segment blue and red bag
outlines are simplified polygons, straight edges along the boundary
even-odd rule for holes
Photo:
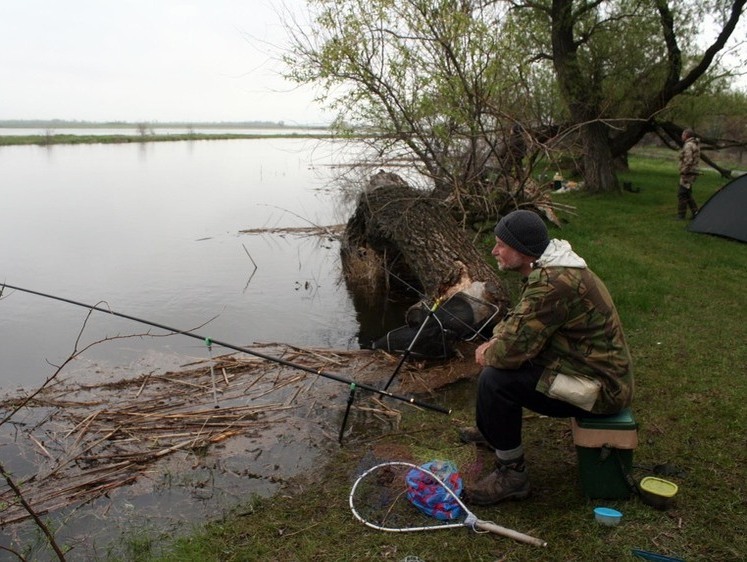
[[[407,499],[422,512],[429,516],[442,520],[452,520],[461,516],[463,510],[459,503],[434,479],[428,474],[414,467],[406,474],[407,494]],[[437,460],[428,462],[420,467],[435,475],[459,497],[463,488],[462,478],[457,471],[456,466],[450,461],[441,461]]]

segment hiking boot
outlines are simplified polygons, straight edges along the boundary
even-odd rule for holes
[[[491,473],[475,484],[465,486],[465,493],[467,501],[473,504],[483,506],[492,505],[507,500],[519,500],[526,499],[530,494],[530,488],[528,472],[522,464],[515,464],[500,465]]]
[[[477,427],[464,427],[459,429],[459,438],[462,443],[469,444],[474,444],[491,449],[495,448],[490,444]]]

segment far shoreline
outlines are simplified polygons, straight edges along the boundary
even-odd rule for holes
[[[195,140],[222,140],[290,137],[297,138],[326,138],[332,135],[329,125],[323,124],[313,125],[289,124],[282,121],[191,122],[183,121],[155,122],[134,122],[118,121],[96,122],[53,119],[49,120],[29,120],[1,119],[0,129],[12,129],[20,134],[0,134],[0,146],[25,145],[88,144],[135,143]],[[110,131],[106,134],[96,134],[103,129]],[[158,131],[169,130],[168,134]],[[184,132],[172,132],[180,129]],[[24,134],[27,129],[30,134]]]
[[[52,134],[46,135],[0,135],[0,146],[8,146],[31,145],[47,146],[63,144],[101,144],[167,142],[205,140],[265,139],[274,138],[320,139],[333,137],[332,133],[326,134],[318,132],[300,133],[296,131],[281,132],[280,130],[276,133],[253,133],[249,134],[231,133],[202,133],[127,135],[123,134],[105,135]]]

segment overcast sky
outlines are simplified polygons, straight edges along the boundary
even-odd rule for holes
[[[147,122],[168,121],[284,121],[288,124],[318,124],[330,120],[313,101],[313,92],[281,80],[276,54],[287,40],[277,9],[279,0],[0,0],[0,119],[50,119]],[[303,10],[304,0],[282,0],[282,5]]]

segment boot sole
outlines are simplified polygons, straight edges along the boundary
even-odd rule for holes
[[[460,442],[464,444],[473,444],[491,450],[496,450],[488,441],[483,438],[473,439],[465,435],[460,432],[459,437]]]
[[[491,501],[484,501],[484,502],[470,498],[469,492],[467,490],[465,495],[468,502],[474,505],[483,506],[488,506],[495,505],[507,501],[520,501],[529,498],[531,494],[531,490],[522,491],[510,494],[501,498],[497,500]]]
[[[467,445],[471,444],[491,451],[495,451],[495,448],[486,441],[475,441],[461,440],[462,443]]]

